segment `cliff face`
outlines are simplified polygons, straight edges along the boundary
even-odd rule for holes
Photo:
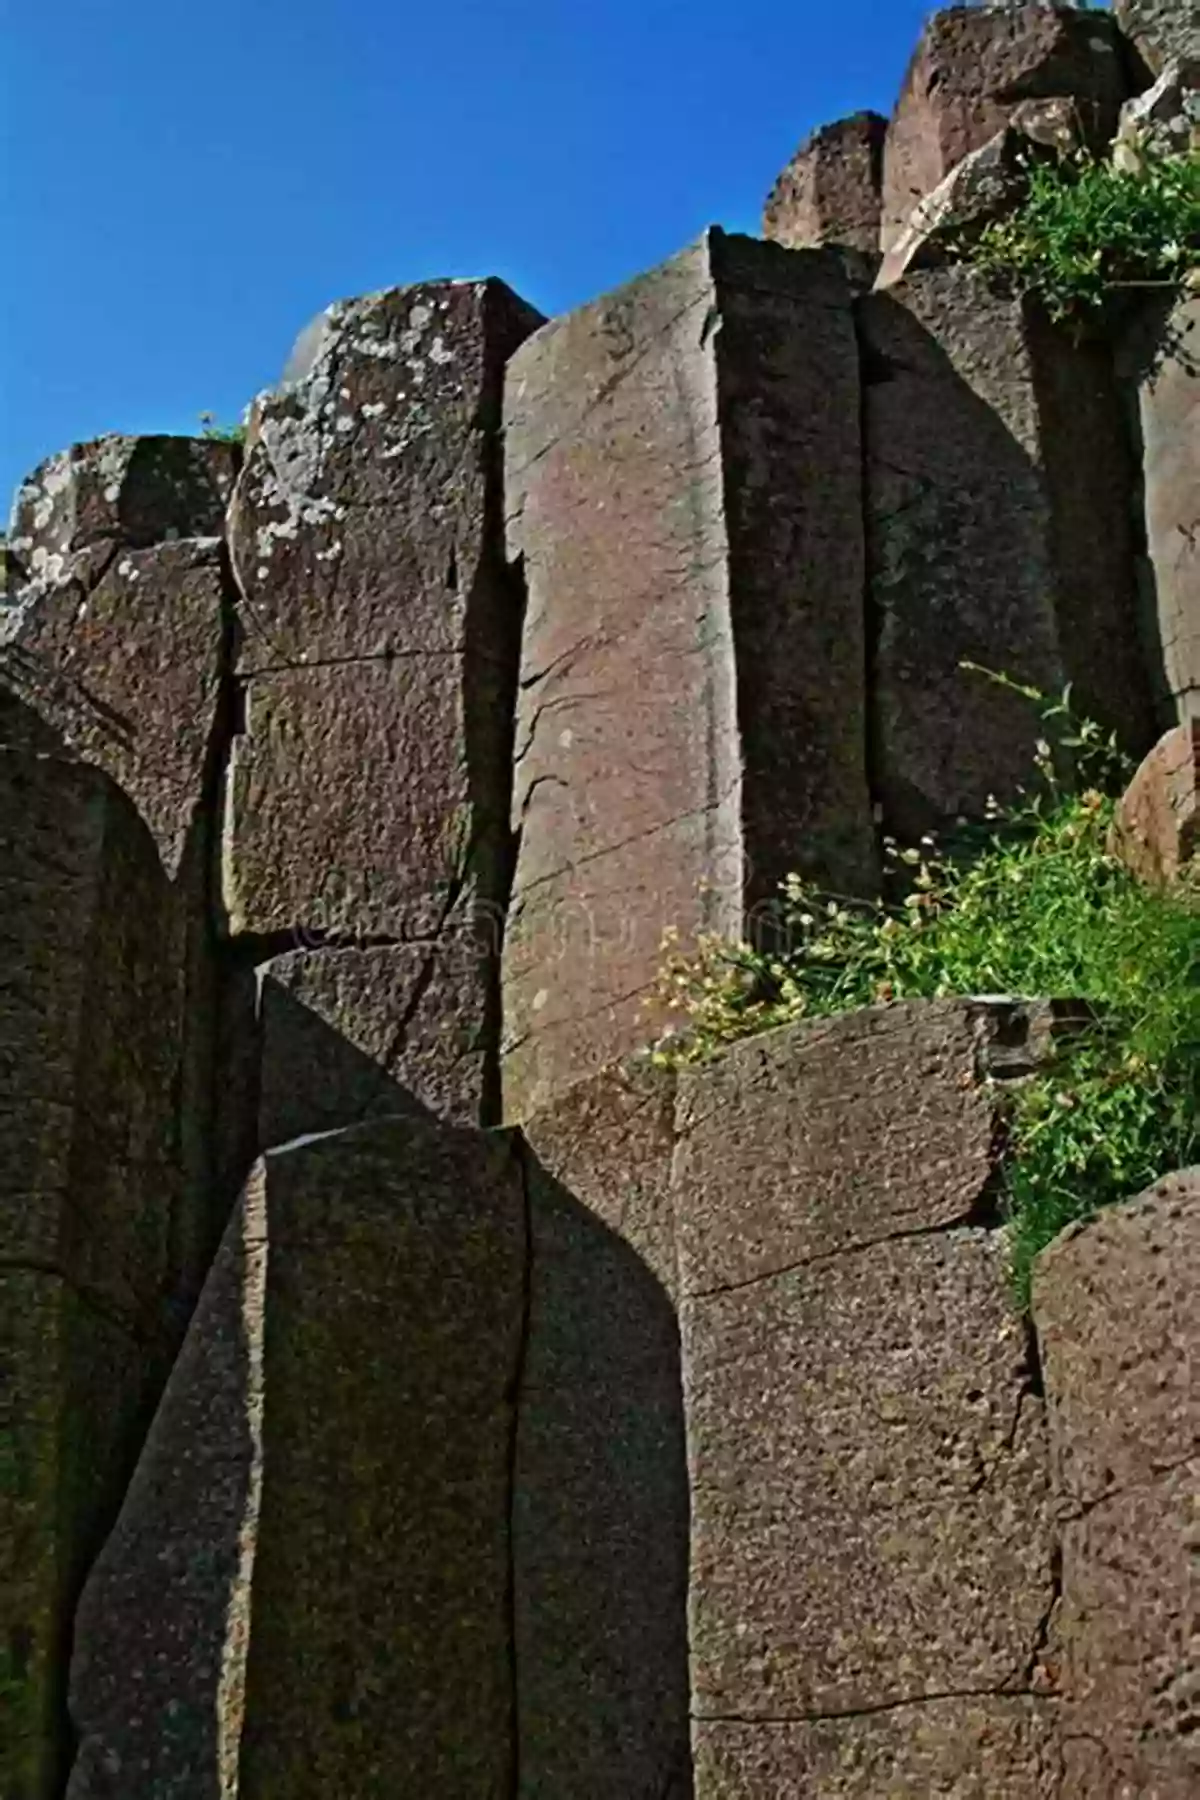
[[[1150,751],[1122,826],[1152,875],[1194,850],[1200,653],[1193,297],[1140,308],[1117,342],[1073,343],[1033,306],[945,254],[940,222],[979,203],[963,162],[1009,132],[1111,135],[1140,65],[1110,19],[1031,6],[940,14],[922,39],[891,122],[859,114],[804,146],[770,196],[765,243],[718,230],[619,291],[549,323],[498,281],[432,282],[336,304],[301,336],[280,388],[255,403],[245,444],[110,437],[51,458],[20,491],[7,543],[0,629],[2,1417],[4,1800],[193,1800],[422,1795],[537,1800],[765,1800],[776,1795],[1183,1796],[1199,1786],[1188,1506],[1200,1436],[1195,1383],[1200,1171],[1184,1172],[1061,1240],[1040,1262],[1030,1326],[1007,1303],[999,1213],[1002,1095],[1071,1023],[1059,1001],[956,1000],[880,1008],[747,1041],[709,1067],[669,1075],[634,1058],[666,1020],[650,1005],[665,931],[761,938],[778,881],[793,869],[849,895],[878,891],[878,841],[982,816],[1025,778],[1041,724],[1019,696],[964,671],[967,660],[1075,699],[1139,758]]]

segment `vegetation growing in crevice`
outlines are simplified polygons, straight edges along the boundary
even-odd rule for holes
[[[1177,287],[1200,258],[1200,155],[1195,151],[1167,155],[1147,144],[1139,146],[1133,166],[1121,167],[1080,150],[1051,160],[1031,155],[1026,164],[1028,188],[1020,207],[1007,216],[990,222],[974,242],[962,247],[961,254],[977,267],[1040,299],[1055,320],[1079,323],[1104,316],[1118,295],[1143,290]]]
[[[203,412],[199,416],[202,429],[200,434],[205,440],[227,442],[241,444],[245,442],[247,431],[245,422],[232,425],[223,425],[217,422],[215,415],[210,412]]]
[[[1032,782],[1013,807],[990,803],[987,824],[962,831],[944,851],[929,837],[909,848],[884,839],[888,871],[885,896],[876,902],[850,901],[823,893],[795,876],[784,883],[771,949],[706,937],[694,957],[683,957],[669,944],[656,998],[683,1016],[683,1026],[657,1043],[650,1058],[663,1067],[706,1061],[736,1040],[779,1025],[907,999],[987,994],[1084,1000],[1095,1013],[1094,1025],[1064,1039],[1035,1077],[996,1089],[1008,1122],[1005,1210],[1012,1279],[1018,1303],[1027,1306],[1032,1261],[1066,1224],[1140,1191],[1166,1173],[1200,1160],[1200,882],[1190,880],[1167,892],[1142,886],[1108,850],[1109,828],[1129,767],[1095,725],[1072,718],[1068,693],[1058,703],[1020,686],[1045,721]]]

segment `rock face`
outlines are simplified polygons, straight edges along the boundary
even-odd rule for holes
[[[1119,25],[1131,41],[1145,66],[1153,74],[1159,74],[1172,59],[1200,58],[1200,23],[1193,0],[1113,0],[1113,11]]]
[[[898,233],[879,267],[874,286],[880,290],[893,286],[909,271],[944,264],[961,255],[962,246],[978,236],[989,223],[1004,216],[1019,203],[1027,184],[1021,160],[1030,152],[1031,142],[1022,132],[1009,125],[988,142],[962,159],[933,191],[917,204],[904,228]]]
[[[883,157],[881,247],[886,253],[907,223],[914,207],[940,184],[955,165],[999,131],[1023,101],[1071,98],[1091,140],[1101,144],[1112,134],[1126,90],[1116,31],[1104,15],[1032,3],[999,9],[956,6],[934,13],[912,58],[888,128]]]
[[[1186,61],[1174,60],[1166,64],[1153,87],[1127,101],[1122,109],[1119,128],[1112,152],[1113,163],[1124,170],[1135,171],[1142,167],[1147,149],[1159,155],[1178,155],[1200,146],[1200,52],[1198,48],[1197,54]]]
[[[81,1745],[70,1800],[121,1793],[270,1795],[385,1793],[493,1795],[501,1791],[513,1758],[508,1526],[513,1392],[525,1309],[523,1204],[511,1146],[428,1121],[392,1118],[269,1155],[258,1168],[218,1260],[120,1521],[88,1583],[76,1634],[71,1706]]]
[[[1041,723],[1034,707],[961,667],[967,660],[1056,696],[1070,680],[1077,709],[1107,725],[1138,756],[1155,740],[1150,685],[1135,621],[1133,558],[1128,506],[1130,460],[1109,364],[1100,346],[1074,348],[1026,303],[1003,294],[974,270],[959,267],[919,271],[860,307],[867,387],[864,395],[876,781],[885,819],[900,835],[915,835],[963,815],[981,817],[990,792],[1006,799],[1028,778]]]
[[[854,250],[864,259],[864,267],[877,261],[881,210],[882,151],[887,121],[878,113],[863,111],[819,129],[801,145],[767,196],[763,216],[763,236],[793,250],[829,244]]]
[[[1200,714],[1200,401],[1200,296],[1183,295],[1179,300],[1151,304],[1127,327],[1117,362],[1128,389],[1141,456],[1141,491],[1138,508],[1143,522],[1146,548],[1140,567],[1143,614],[1154,667],[1158,673],[1158,709],[1163,726]]]
[[[10,599],[19,600],[26,585],[56,581],[72,573],[80,556],[94,568],[119,551],[138,551],[174,539],[220,537],[240,458],[238,445],[189,437],[112,435],[72,447],[42,462],[17,493],[8,540]]]
[[[1025,1336],[1007,1301],[992,1203],[995,1103],[981,1081],[993,1033],[1011,1037],[1015,1019],[961,1002],[878,1010],[767,1035],[682,1078],[674,1175],[680,1248],[680,1303],[692,1502],[690,1633],[698,1800],[731,1794],[765,1800],[804,1777],[824,1794],[869,1793],[898,1738],[893,1709],[939,1703],[901,1758],[914,1792],[934,1791],[967,1768],[978,1778],[980,1746],[989,1736],[989,1792],[1049,1793],[1040,1776],[1053,1726],[1039,1656],[1040,1629],[1054,1595],[1042,1408],[1034,1391]]]
[[[516,1445],[513,1523],[521,1794],[532,1800],[607,1800],[616,1794],[685,1800],[690,1791],[686,1609],[689,1509],[675,1288],[675,1252],[670,1179],[674,1138],[672,1081],[616,1068],[579,1084],[527,1123],[531,1266],[529,1337],[523,1368]]]
[[[1092,1222],[1071,1227],[1039,1258],[1034,1277],[1034,1309],[1045,1372],[1055,1482],[1067,1515],[1057,1636],[1063,1673],[1064,1796],[1130,1792],[1183,1800],[1200,1784],[1200,1753],[1192,1726],[1200,1669],[1196,1645],[1195,1496],[1200,1470],[1200,1399],[1195,1378],[1196,1326],[1194,1298],[1200,1274],[1200,1169],[1163,1180],[1135,1202],[1107,1210]]]
[[[506,392],[508,546],[529,587],[517,729],[515,815],[520,841],[505,957],[505,1104],[510,1116],[527,1115],[569,1079],[637,1047],[653,1034],[640,1007],[657,973],[664,929],[742,931],[792,866],[856,892],[872,883],[874,850],[865,766],[857,357],[847,291],[832,251],[789,252],[715,231],[656,272],[538,332],[511,361]]]
[[[1166,734],[1138,769],[1117,810],[1112,829],[1112,849],[1139,878],[1153,886],[1171,882],[1181,874],[1200,849],[1200,716]]]
[[[52,755],[0,748],[0,962],[4,970],[4,1004],[0,1011],[0,1113],[5,1148],[0,1170],[0,1428],[3,1433],[0,1491],[5,1699],[12,1709],[0,1742],[0,1791],[20,1797],[51,1792],[61,1734],[61,1651],[79,1581],[119,1503],[144,1424],[180,1334],[171,1310],[179,1272],[182,1181],[175,1101],[182,1054],[182,984],[175,911],[151,839],[129,802],[100,771]]]

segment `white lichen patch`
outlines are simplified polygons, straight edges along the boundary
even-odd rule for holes
[[[439,335],[434,340],[429,351],[430,360],[437,365],[444,365],[454,360],[454,352],[446,346],[444,339]]]
[[[382,402],[371,402],[363,404],[360,410],[363,418],[368,420],[382,416],[386,410],[386,404]]]

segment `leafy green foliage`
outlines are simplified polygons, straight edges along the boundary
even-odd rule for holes
[[[1072,719],[1068,698],[1049,704],[1033,688],[1016,689],[1040,707],[1048,735],[1038,746],[1036,780],[1011,809],[991,803],[989,823],[942,852],[931,837],[910,848],[883,841],[890,872],[884,899],[866,903],[827,896],[794,876],[784,883],[773,949],[704,938],[695,957],[682,957],[670,944],[658,991],[685,1020],[650,1052],[660,1066],[702,1062],[743,1036],[784,1024],[897,1000],[990,994],[1088,1001],[1096,1022],[1062,1043],[1036,1076],[1003,1090],[1009,1110],[1007,1230],[1015,1294],[1025,1306],[1033,1258],[1069,1222],[1138,1192],[1162,1175],[1200,1159],[1200,881],[1164,893],[1140,885],[1108,851],[1109,826],[1128,767],[1093,724]],[[1075,768],[1070,786],[1058,774],[1066,760]]]
[[[245,423],[230,425],[222,425],[217,422],[214,413],[204,412],[199,415],[202,428],[201,435],[205,440],[228,442],[241,444],[245,442],[247,431]]]
[[[1058,321],[1100,314],[1116,292],[1128,288],[1176,286],[1200,256],[1200,153],[1160,154],[1145,146],[1138,152],[1138,167],[1126,170],[1080,152],[1051,161],[1033,158],[1027,161],[1028,191],[1023,204],[1009,216],[992,222],[963,254],[979,268],[1014,282],[1020,291],[1037,295]]]

